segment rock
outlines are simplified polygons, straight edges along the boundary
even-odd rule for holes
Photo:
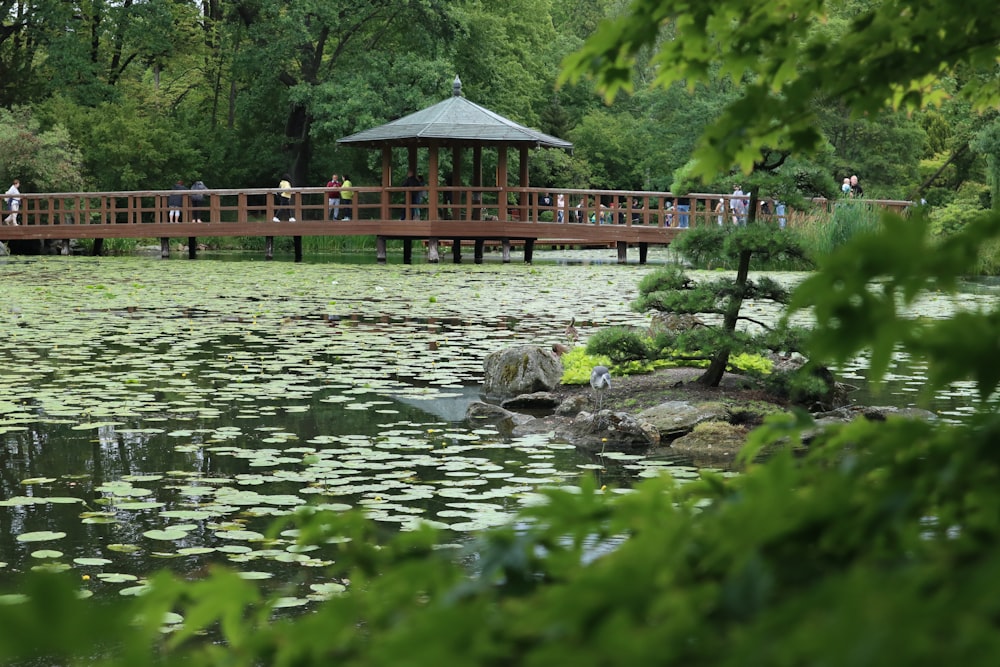
[[[566,415],[571,416],[577,414],[590,407],[590,395],[582,394],[577,394],[567,398],[556,408],[555,413],[558,415]]]
[[[513,412],[492,404],[477,401],[469,404],[464,418],[471,423],[487,423],[495,425],[502,434],[510,434],[517,426],[535,420],[531,416]]]
[[[528,420],[518,424],[513,428],[510,434],[511,437],[519,437],[536,434],[551,434],[566,426],[570,421],[568,417],[554,416],[549,416],[540,418],[529,418]]]
[[[505,400],[501,402],[501,407],[508,409],[545,410],[550,410],[557,407],[560,403],[560,399],[554,394],[550,392],[536,392],[529,394],[522,394],[510,399]]]
[[[566,440],[578,448],[594,453],[605,451],[632,452],[644,452],[660,444],[660,436],[658,430],[652,425],[626,413],[603,410],[596,413],[582,412],[569,423],[556,430],[556,435]]]
[[[838,409],[814,414],[815,427],[803,431],[801,438],[804,444],[809,444],[829,427],[848,423],[858,418],[863,418],[869,421],[884,421],[890,417],[895,417],[933,421],[939,418],[935,413],[924,409],[909,407],[901,408],[893,406],[865,406],[858,405],[842,407]]]
[[[662,311],[657,311],[652,316],[649,328],[651,333],[655,335],[662,332],[674,333],[675,334],[691,330],[699,326],[704,326],[704,322],[696,316],[691,314],[685,314]]]
[[[637,415],[638,419],[648,423],[655,427],[658,431],[662,440],[669,441],[691,432],[699,424],[709,421],[727,421],[729,417],[729,412],[727,407],[721,403],[713,402],[690,403],[683,401],[669,401],[644,410]]]
[[[690,457],[696,465],[730,465],[746,441],[747,432],[744,428],[720,421],[707,421],[699,424],[689,433],[673,441],[669,447],[673,452]]]
[[[521,345],[493,352],[485,358],[483,394],[489,399],[502,399],[540,391],[550,391],[559,385],[563,372],[562,362],[551,349],[533,345]]]

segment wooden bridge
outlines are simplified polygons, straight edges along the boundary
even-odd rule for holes
[[[265,237],[265,258],[272,259],[274,236],[293,236],[296,261],[302,261],[302,236],[376,236],[378,262],[386,262],[386,239],[402,239],[404,264],[412,261],[412,241],[428,241],[428,261],[439,262],[438,239],[450,239],[454,262],[461,261],[462,241],[472,241],[475,262],[482,262],[484,246],[491,241],[503,246],[503,261],[510,261],[510,243],[523,243],[525,262],[531,262],[535,244],[617,247],[619,263],[625,263],[629,245],[639,249],[639,263],[645,263],[649,245],[668,245],[687,226],[737,223],[743,214],[732,195],[690,194],[679,197],[666,192],[526,188],[434,187],[434,204],[424,201],[425,189],[401,187],[355,187],[352,201],[341,200],[338,220],[332,219],[326,188],[294,188],[288,212],[284,213],[278,189],[218,189],[199,191],[206,197],[199,206],[192,202],[190,190],[68,193],[21,193],[16,225],[0,225],[1,241],[94,239],[94,254],[101,254],[104,238],[159,238],[162,257],[169,256],[171,239],[186,238],[189,257],[195,258],[198,237]],[[170,195],[181,195],[180,222],[169,223]],[[873,205],[901,209],[911,202],[869,201]],[[773,203],[759,214],[777,218]],[[804,214],[787,212],[789,225]]]

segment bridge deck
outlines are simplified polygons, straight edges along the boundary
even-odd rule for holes
[[[350,215],[351,220],[332,220],[326,188],[295,188],[290,204],[280,205],[279,189],[206,190],[204,203],[195,205],[188,190],[72,193],[22,193],[16,225],[0,225],[0,241],[76,239],[159,238],[164,249],[171,238],[223,237],[326,236],[371,235],[377,237],[383,260],[385,239],[404,239],[408,249],[413,240],[429,240],[434,255],[437,239],[496,241],[525,240],[527,262],[533,243],[585,244],[617,244],[621,260],[627,245],[640,245],[643,260],[647,245],[669,245],[683,227],[736,222],[742,215],[737,197],[714,194],[691,194],[679,197],[670,193],[637,191],[553,190],[539,188],[437,187],[429,188],[355,187],[353,202],[340,204],[341,215]],[[882,207],[901,208],[910,202],[865,202]],[[181,222],[168,223],[170,208],[177,208]],[[434,205],[417,198],[429,195]],[[275,216],[297,220],[275,222]],[[773,209],[758,212],[773,217]]]

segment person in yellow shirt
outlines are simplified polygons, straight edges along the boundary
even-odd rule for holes
[[[282,177],[279,184],[280,191],[277,196],[275,215],[271,221],[276,222],[286,220],[292,223],[296,221],[292,214],[292,207],[291,176],[285,172]]]
[[[354,211],[353,207],[355,199],[355,194],[352,189],[352,183],[349,175],[345,173],[341,183],[341,202],[346,211],[342,219],[349,220],[354,216]]]

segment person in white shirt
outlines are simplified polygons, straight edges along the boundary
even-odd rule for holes
[[[6,192],[6,196],[4,202],[10,213],[4,220],[5,224],[9,224],[14,226],[18,226],[17,216],[20,206],[20,200],[19,179],[14,179],[13,183]]]
[[[732,194],[731,206],[735,214],[733,218],[734,224],[745,225],[748,202],[742,198],[746,195],[742,190],[740,185],[736,185]]]

